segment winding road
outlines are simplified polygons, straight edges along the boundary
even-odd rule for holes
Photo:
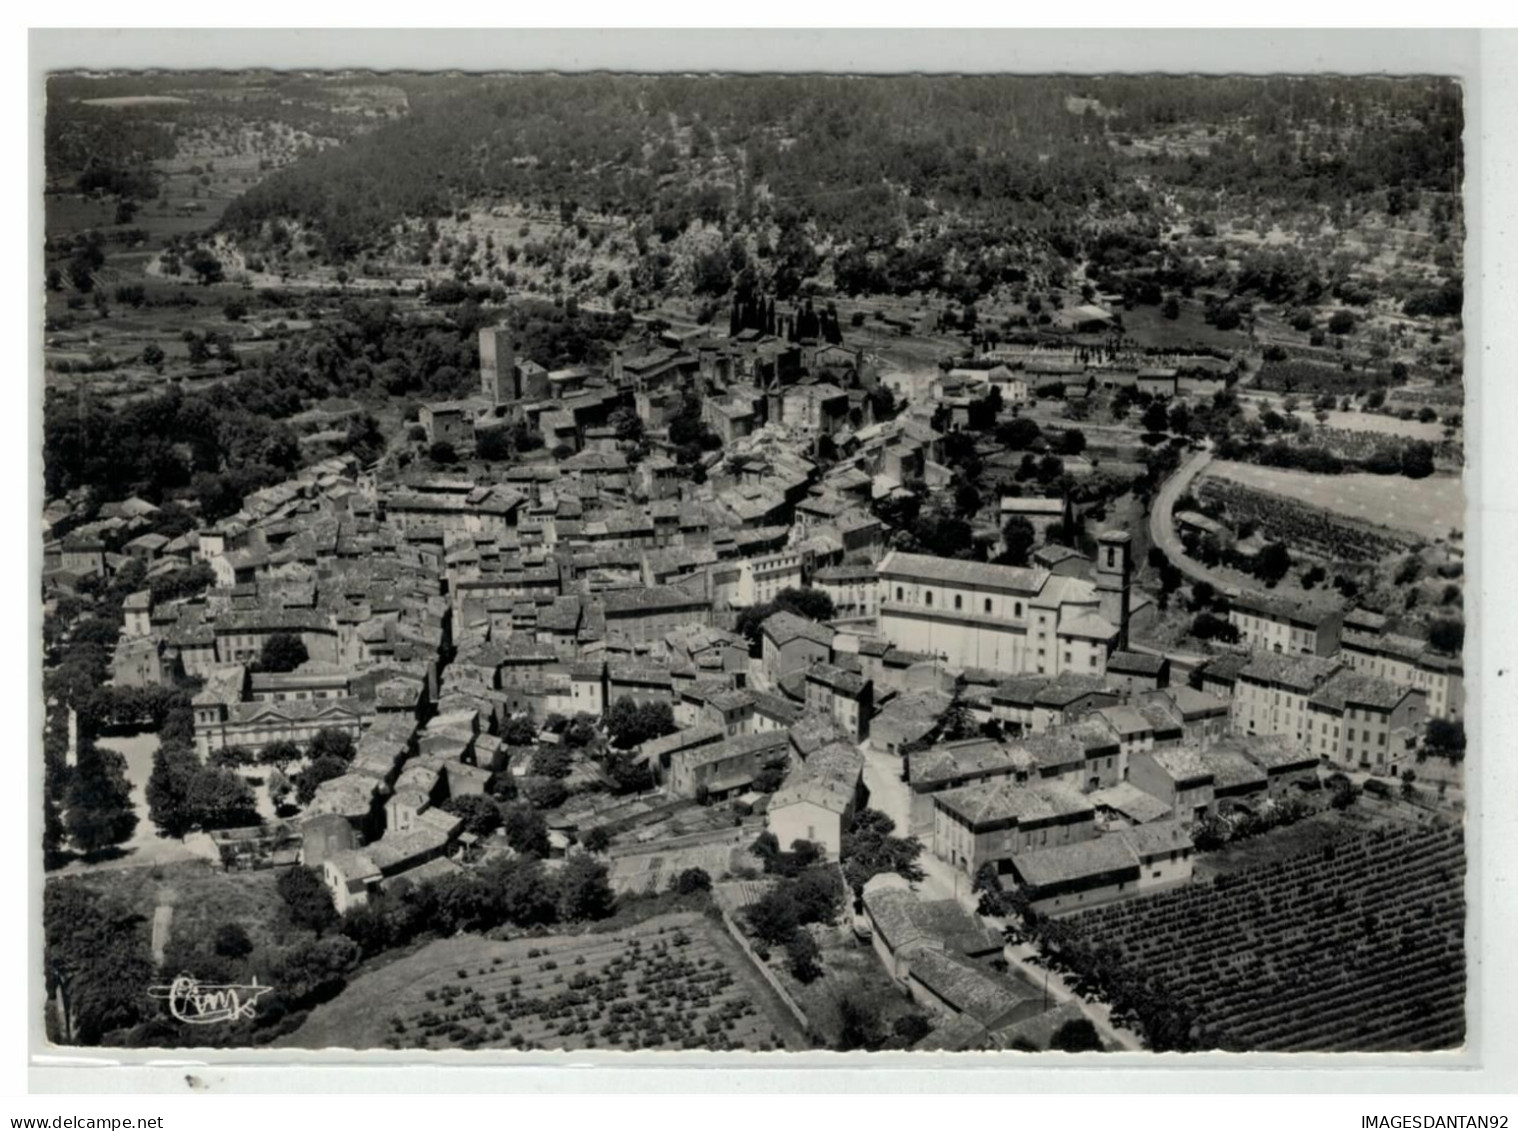
[[[1214,459],[1210,449],[1192,453],[1161,486],[1154,499],[1149,516],[1149,533],[1151,544],[1160,547],[1176,568],[1194,581],[1207,581],[1221,593],[1237,586],[1238,582],[1208,569],[1186,555],[1185,548],[1175,530],[1173,514],[1177,500],[1190,490],[1192,484]]]

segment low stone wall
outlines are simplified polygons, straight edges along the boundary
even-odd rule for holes
[[[756,969],[778,996],[804,1031],[810,1036],[812,1027],[806,1015],[783,986],[768,965],[756,953],[730,914],[724,910],[722,914],[722,920],[728,932]]]

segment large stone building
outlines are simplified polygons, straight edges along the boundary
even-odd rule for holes
[[[1361,673],[1387,680],[1397,685],[1422,690],[1427,694],[1427,709],[1430,717],[1460,719],[1464,710],[1463,665],[1461,658],[1441,653],[1431,648],[1427,642],[1416,638],[1382,631],[1383,626],[1354,625],[1346,618],[1339,658]]]
[[[745,607],[768,603],[786,588],[800,588],[804,583],[804,556],[799,550],[788,549],[743,559],[735,563],[738,572],[737,587],[731,602],[734,606]]]
[[[935,656],[952,665],[1015,673],[1104,675],[1108,656],[1125,645],[1131,605],[1131,569],[1129,539],[1126,533],[1108,532],[1100,540],[1095,583],[1078,578],[1058,576],[1043,568],[1025,568],[931,557],[892,551],[879,565],[879,630],[899,648]]]
[[[1032,781],[1020,784],[1006,779],[936,793],[932,847],[935,855],[972,876],[984,863],[994,863],[1000,871],[1008,871],[1012,856],[1018,852],[1090,839],[1097,835],[1094,807],[1075,789],[1059,781]]]
[[[1319,756],[1335,762],[1383,771],[1408,757],[1408,740],[1425,718],[1426,693],[1419,689],[1406,687],[1350,669],[1342,669],[1322,684],[1307,701],[1308,748]]]
[[[1308,741],[1308,700],[1341,666],[1335,661],[1308,655],[1288,656],[1269,652],[1255,654],[1239,669],[1232,690],[1231,704],[1233,729],[1239,733],[1284,735],[1300,744]]]
[[[692,624],[709,626],[711,622],[711,600],[707,597],[678,586],[650,586],[636,589],[607,591],[603,597],[606,631],[629,641],[643,643],[661,638],[667,633]]]
[[[1011,862],[1012,872],[1035,910],[1050,914],[1085,908],[1135,895],[1161,891],[1188,883],[1192,877],[1194,844],[1180,822],[1167,821],[1124,830],[1094,840],[1016,853]]]
[[[1243,593],[1230,597],[1229,621],[1239,632],[1240,641],[1254,650],[1292,655],[1330,657],[1339,651],[1343,617],[1340,611],[1327,607],[1310,606],[1260,593]]]
[[[832,601],[836,615],[841,618],[872,618],[876,612],[880,590],[877,569],[871,565],[839,565],[817,570],[812,579],[813,587],[827,594]]]

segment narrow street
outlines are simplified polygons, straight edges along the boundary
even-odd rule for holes
[[[867,745],[864,779],[870,795],[869,806],[888,815],[895,821],[898,836],[915,831],[926,847],[918,862],[925,876],[914,888],[923,900],[956,899],[967,910],[976,915],[979,899],[972,891],[972,878],[932,854],[931,829],[913,830],[910,821],[911,790],[901,779],[901,759]],[[1138,1035],[1112,1024],[1109,1008],[1105,1004],[1088,1002],[1076,995],[1058,974],[1032,961],[1038,951],[1031,944],[1006,945],[1003,953],[1008,963],[1030,984],[1047,990],[1051,1004],[1077,1003],[1107,1043],[1128,1052],[1144,1048]],[[984,922],[999,934],[1007,924],[1003,918],[981,917]]]
[[[911,793],[909,786],[900,779],[901,758],[866,746],[865,782],[870,794],[870,807],[887,814],[895,822],[897,836],[915,832],[924,843],[925,849],[918,862],[926,877],[916,887],[923,899],[957,899],[973,911],[976,901],[970,896],[971,877],[957,871],[947,863],[931,853],[931,829],[913,830],[910,817]]]

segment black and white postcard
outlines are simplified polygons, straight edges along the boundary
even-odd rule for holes
[[[46,1051],[233,1050],[488,1054],[909,1053],[1035,1067],[1057,1053],[1459,1053],[1470,1038],[1468,787],[1479,762],[1465,643],[1476,593],[1467,556],[1467,88],[1446,73],[1144,73],[1137,65],[1085,73],[913,73],[288,67],[54,68],[45,78],[38,357],[40,697],[34,778],[42,943],[33,1000]]]

